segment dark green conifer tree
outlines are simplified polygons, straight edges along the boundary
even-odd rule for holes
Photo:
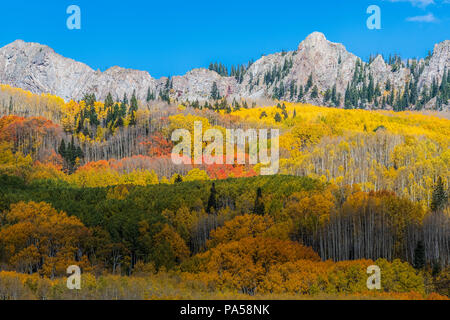
[[[425,266],[426,261],[425,260],[425,248],[424,244],[422,240],[419,240],[415,249],[414,254],[414,263],[413,261],[414,267],[415,269],[420,270],[424,268]]]
[[[259,187],[257,190],[256,196],[255,203],[253,211],[254,214],[263,215],[264,215],[265,211],[265,208],[262,197],[262,189]]]
[[[274,117],[274,120],[277,122],[281,122],[282,119],[279,113],[277,112]]]
[[[210,213],[215,213],[217,209],[217,193],[215,187],[215,183],[213,183],[211,188],[210,190],[210,194],[207,205],[207,210],[206,208],[207,213],[212,214]]]
[[[432,197],[431,206],[432,211],[438,211],[444,209],[448,202],[448,196],[445,190],[443,182],[441,177],[438,177],[438,180],[436,185],[433,191]]]

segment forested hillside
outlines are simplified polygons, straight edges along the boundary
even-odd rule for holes
[[[141,101],[133,91],[116,100],[110,93],[103,102],[90,92],[82,100],[66,102],[56,96],[39,95],[3,85],[0,91],[0,297],[7,299],[25,297],[57,299],[72,297],[64,288],[62,279],[69,265],[80,265],[87,284],[80,293],[80,297],[91,298],[121,298],[141,298],[298,297],[430,298],[444,298],[449,295],[450,230],[449,205],[450,121],[438,113],[427,115],[415,112],[347,110],[280,101],[271,107],[259,107],[242,100],[230,104],[225,100],[174,104],[150,99]],[[170,157],[173,146],[171,133],[182,127],[193,134],[194,121],[202,121],[203,129],[258,128],[278,128],[280,132],[280,173],[273,176],[259,176],[261,165],[174,165]],[[366,267],[375,263],[383,269],[382,290],[368,292]]]
[[[357,189],[342,189],[307,178],[281,176],[245,178],[211,182],[180,182],[173,185],[137,186],[120,186],[105,188],[75,188],[49,181],[36,182],[26,186],[21,179],[1,176],[2,229],[0,233],[3,269],[29,274],[37,274],[52,279],[64,276],[67,265],[78,264],[89,274],[100,275],[106,272],[117,275],[155,274],[168,271],[201,287],[208,286],[218,292],[223,291],[250,294],[369,294],[365,285],[365,268],[374,260],[394,277],[383,280],[383,293],[413,292],[421,294],[437,291],[444,295],[448,272],[448,209],[427,211],[408,200],[387,192],[366,193]],[[411,265],[423,271],[416,275]],[[435,273],[427,275],[427,264]]]

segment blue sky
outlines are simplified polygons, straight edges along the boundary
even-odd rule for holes
[[[352,52],[365,59],[372,53],[398,53],[405,57],[423,57],[436,43],[450,38],[450,0],[318,0],[314,1],[262,0],[254,1],[238,0],[216,1],[210,0],[170,1],[134,0],[122,1],[106,0],[94,1],[77,0],[33,1],[15,0],[2,2],[0,14],[0,47],[18,39],[46,44],[62,55],[85,63],[95,69],[103,70],[114,65],[148,71],[154,77],[183,74],[192,68],[207,67],[210,62],[219,61],[227,65],[245,63],[251,59],[257,59],[263,54],[295,49],[302,40],[313,31],[322,31],[330,41],[343,43]],[[81,8],[81,30],[68,30],[66,26],[66,8],[73,3]],[[374,4],[381,8],[381,30],[370,30],[366,27],[367,7]]]

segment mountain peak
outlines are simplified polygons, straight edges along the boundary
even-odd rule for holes
[[[438,52],[436,51],[449,50],[450,46],[450,40],[445,40],[439,43],[435,44],[434,48],[434,52],[432,53],[434,53]]]
[[[306,37],[305,41],[316,42],[323,41],[327,41],[327,40],[324,34],[316,31],[307,36],[307,39]]]
[[[21,39],[18,39],[16,40],[6,46],[13,47],[37,47],[35,46],[44,47],[48,47],[48,46],[37,43],[31,42],[27,42]]]
[[[14,41],[9,45],[16,46],[25,44],[25,41],[21,39],[18,39]]]
[[[324,34],[320,32],[313,32],[304,39],[299,45],[298,50],[300,50],[303,48],[314,48],[318,47],[319,48],[323,48],[332,43],[326,39],[326,38]]]
[[[11,52],[34,52],[39,51],[37,52],[51,53],[55,53],[55,51],[50,47],[49,46],[34,42],[27,42],[23,40],[19,39],[13,42],[8,44],[2,48],[0,48],[1,49]]]

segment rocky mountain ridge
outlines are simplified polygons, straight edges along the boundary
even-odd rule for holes
[[[277,53],[263,56],[248,67],[242,79],[220,75],[214,71],[206,69],[193,69],[184,75],[155,79],[148,72],[114,67],[102,72],[94,70],[85,64],[63,57],[47,46],[36,43],[28,43],[18,40],[0,49],[0,83],[22,88],[35,93],[50,93],[61,97],[66,100],[74,99],[79,100],[87,93],[94,93],[99,100],[104,100],[110,91],[115,99],[121,99],[125,93],[129,95],[135,90],[139,99],[146,100],[150,91],[155,98],[165,95],[172,100],[185,101],[203,101],[211,99],[211,90],[215,83],[221,97],[239,100],[277,99],[289,101],[299,101],[322,105],[329,105],[370,108],[396,108],[396,104],[404,104],[403,98],[407,100],[409,108],[419,105],[432,108],[439,102],[441,108],[448,106],[448,94],[432,94],[436,86],[446,86],[450,67],[450,40],[435,45],[432,55],[424,59],[403,61],[397,58],[386,61],[380,54],[367,63],[348,51],[343,45],[328,41],[322,33],[314,32],[301,42],[295,51]],[[424,97],[421,101],[421,92]]]

